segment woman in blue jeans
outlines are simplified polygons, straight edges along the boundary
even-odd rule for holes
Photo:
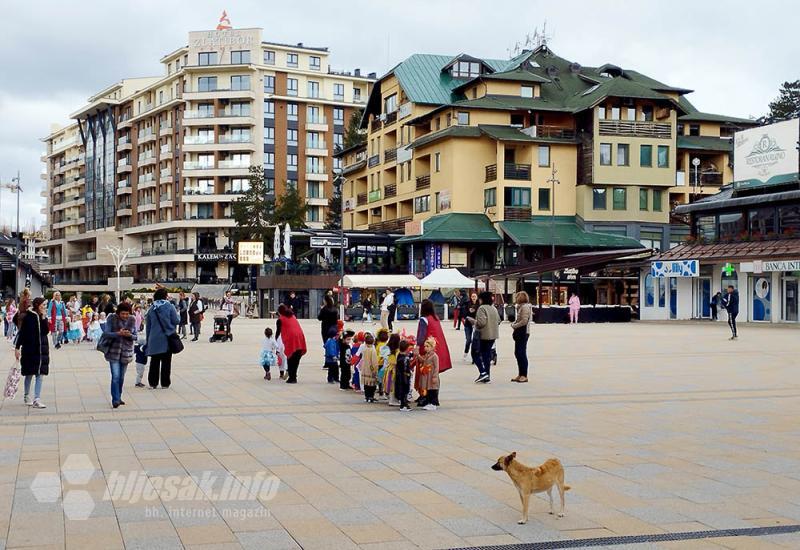
[[[513,332],[512,336],[515,343],[515,356],[518,366],[518,376],[510,380],[513,382],[524,383],[528,383],[528,367],[527,348],[530,332],[530,325],[533,318],[532,307],[528,294],[524,291],[521,291],[516,294],[515,305],[516,312],[514,320],[511,325]]]
[[[109,363],[111,374],[111,397],[113,409],[125,404],[122,398],[125,373],[128,365],[132,360],[134,355],[134,346],[137,334],[137,328],[130,303],[123,302],[117,307],[116,312],[107,317],[105,326],[104,334],[112,339],[110,348],[104,357]]]

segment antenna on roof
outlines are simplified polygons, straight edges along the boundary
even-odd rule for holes
[[[524,40],[517,41],[512,48],[508,49],[509,55],[511,57],[515,57],[525,51],[535,50],[540,48],[548,50],[547,44],[553,37],[553,35],[547,33],[547,21],[545,20],[542,25],[541,30],[538,27],[534,28],[533,33],[526,33]]]

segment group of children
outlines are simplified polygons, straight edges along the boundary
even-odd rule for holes
[[[338,383],[341,391],[363,392],[365,402],[372,403],[383,400],[405,412],[409,411],[414,389],[418,392],[417,406],[429,411],[436,410],[439,405],[439,365],[436,349],[437,343],[434,338],[428,338],[418,349],[414,337],[403,333],[391,333],[386,329],[379,329],[376,334],[366,331],[357,333],[345,329],[340,320],[337,327],[331,329],[324,344],[325,360],[324,367],[329,385]],[[277,365],[280,369],[281,379],[285,378],[286,359],[282,354],[280,342],[273,337],[272,329],[267,328],[259,360],[265,372],[264,379],[271,380],[270,368]]]
[[[106,314],[102,312],[98,314],[90,310],[81,314],[75,313],[71,314],[68,325],[68,329],[64,336],[65,343],[78,344],[83,341],[90,342],[96,346],[103,332],[106,319]]]

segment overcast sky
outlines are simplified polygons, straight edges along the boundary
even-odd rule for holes
[[[83,0],[76,2],[39,0],[4,3],[3,47],[0,51],[0,181],[6,182],[20,169],[23,188],[22,225],[45,219],[38,211],[43,206],[40,156],[52,123],[67,124],[69,115],[92,94],[124,77],[161,75],[160,57],[186,44],[188,30],[214,29],[222,9],[226,9],[234,27],[263,27],[265,40],[330,47],[332,68],[383,72],[412,53],[458,54],[463,51],[479,57],[506,57],[514,44],[546,21],[551,49],[567,59],[594,66],[609,62],[639,71],[667,83],[696,90],[687,97],[701,110],[744,117],[763,115],[782,81],[800,79],[800,41],[796,39],[800,5],[792,1],[746,1],[704,2],[700,0],[647,1],[584,0],[564,2],[533,0],[404,0],[400,3],[381,0],[271,0],[185,1],[159,0],[117,1]],[[14,222],[14,197],[5,190],[0,198],[0,223]]]

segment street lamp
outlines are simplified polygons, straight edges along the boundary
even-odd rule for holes
[[[18,170],[16,177],[11,179],[11,183],[2,184],[1,187],[9,189],[13,193],[17,193],[16,208],[16,236],[17,234],[15,245],[15,274],[14,287],[15,295],[18,295],[19,291],[18,287],[19,271],[19,262],[20,250],[19,246],[20,238],[20,197],[22,190],[20,183],[20,174]]]
[[[551,178],[546,181],[551,184],[551,258],[555,258],[555,185],[561,183],[556,177],[557,171],[553,162]]]
[[[344,305],[343,296],[344,274],[344,232],[343,228],[344,220],[344,199],[343,195],[345,178],[340,171],[335,178],[335,183],[340,196],[340,225],[339,230],[340,244],[339,242],[340,252],[339,258],[340,264],[340,278],[338,287],[338,293],[340,314],[340,318],[344,320]]]
[[[120,302],[120,271],[126,260],[134,250],[133,248],[125,248],[115,245],[108,245],[103,248],[110,253],[116,269],[116,301],[118,305]]]
[[[693,181],[694,196],[692,202],[697,199],[697,187],[699,179],[698,176],[698,170],[701,163],[700,158],[696,157],[692,159],[692,164],[694,168],[694,183]]]

